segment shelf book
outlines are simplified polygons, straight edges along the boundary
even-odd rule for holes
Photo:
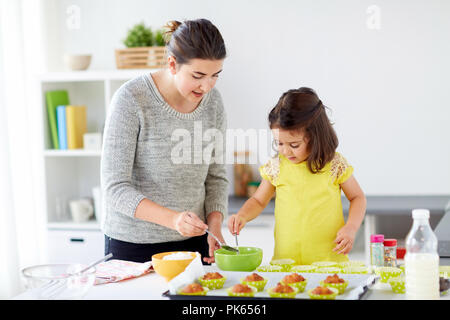
[[[58,138],[57,119],[57,107],[63,105],[69,105],[69,101],[68,92],[65,90],[57,90],[53,91],[47,91],[45,95],[46,96],[46,100],[48,119],[52,148],[55,149],[60,149],[59,144]]]

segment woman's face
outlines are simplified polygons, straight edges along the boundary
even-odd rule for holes
[[[180,65],[171,64],[169,58],[169,68],[174,77],[175,86],[181,95],[190,102],[196,103],[200,102],[204,95],[210,91],[215,85],[219,75],[222,70],[224,60],[215,60],[191,59],[188,63]]]
[[[284,156],[293,163],[297,164],[306,160],[309,155],[308,146],[308,140],[303,131],[292,131],[281,129],[276,128],[271,130],[274,137],[274,144],[280,154]]]

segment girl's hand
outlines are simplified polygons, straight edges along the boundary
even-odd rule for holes
[[[334,242],[337,244],[333,251],[338,253],[339,254],[348,254],[351,250],[353,246],[354,241],[357,229],[353,228],[354,227],[347,225],[345,225],[337,232],[337,236]]]
[[[234,235],[236,234],[239,235],[241,229],[245,226],[246,222],[244,218],[243,218],[237,214],[231,215],[228,221],[228,227],[231,234]]]
[[[209,227],[193,212],[184,211],[184,212],[177,213],[174,217],[174,226],[175,230],[179,232],[181,235],[189,237],[198,236],[205,234],[205,230]]]

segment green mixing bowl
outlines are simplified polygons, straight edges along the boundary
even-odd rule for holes
[[[234,252],[221,248],[214,251],[215,262],[220,269],[226,271],[252,271],[256,269],[262,262],[263,254],[262,249],[254,247],[238,247],[239,253]]]

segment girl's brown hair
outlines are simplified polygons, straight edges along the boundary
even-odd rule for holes
[[[226,57],[226,50],[224,41],[218,29],[207,19],[199,19],[195,20],[189,20],[182,22],[176,21],[176,20],[168,22],[165,27],[168,30],[165,32],[166,46],[169,54],[175,57],[178,64],[186,64],[192,59],[221,60]]]
[[[307,160],[307,165],[310,171],[314,173],[320,172],[326,164],[334,158],[338,143],[338,138],[328,118],[324,105],[314,90],[306,87],[300,87],[302,88],[289,90],[282,95],[276,105],[271,111],[268,116],[269,124],[271,129],[278,128],[285,130],[303,131],[308,139],[308,145],[307,149],[309,153]]]

